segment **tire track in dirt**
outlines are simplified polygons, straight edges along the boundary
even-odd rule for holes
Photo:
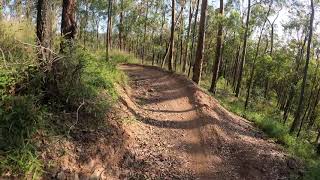
[[[130,148],[136,159],[144,161],[147,165],[140,170],[148,179],[269,179],[288,179],[291,170],[287,167],[288,157],[279,146],[269,140],[249,122],[229,112],[219,105],[215,99],[208,95],[183,76],[170,73],[155,67],[136,65],[122,65],[118,67],[129,76],[130,87],[119,88],[124,108],[134,115],[138,121],[125,126],[133,142]],[[137,169],[131,169],[131,174],[138,171]]]

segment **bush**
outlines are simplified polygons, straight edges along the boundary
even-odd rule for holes
[[[74,114],[80,104],[85,103],[81,112],[94,117],[99,117],[97,121],[103,122],[105,113],[108,109],[118,98],[114,83],[125,83],[125,77],[116,67],[118,63],[125,63],[132,60],[134,56],[120,52],[111,52],[111,60],[107,63],[103,52],[94,52],[86,50],[77,45],[72,48],[66,50],[67,54],[60,54],[54,70],[44,72],[39,65],[37,60],[36,49],[31,45],[35,43],[34,37],[29,35],[34,33],[33,28],[26,28],[29,26],[24,23],[8,24],[10,23],[1,23],[0,36],[0,148],[0,175],[8,174],[34,178],[41,175],[43,165],[37,155],[38,150],[33,144],[37,142],[34,139],[36,131],[46,132],[50,134],[59,127],[61,130],[53,133],[65,133],[65,129],[71,128],[66,125],[68,120],[62,115],[66,112],[71,115]],[[54,82],[54,88],[58,93],[50,96],[48,102],[46,99],[48,82]],[[55,124],[63,121],[62,125]],[[55,116],[55,120],[50,118]]]
[[[246,111],[244,108],[244,99],[240,97],[241,98],[234,98],[232,92],[230,88],[226,88],[222,79],[222,83],[218,83],[218,87],[220,90],[216,96],[216,97],[221,103],[224,106],[232,112],[249,120],[254,123],[270,137],[274,139],[285,147],[290,154],[303,160],[307,166],[307,170],[304,179],[319,179],[320,175],[320,160],[318,155],[316,154],[314,145],[310,144],[310,142],[307,142],[305,138],[297,138],[293,135],[289,134],[289,130],[288,126],[283,124],[282,119],[282,115],[280,111],[275,106],[272,101],[266,102],[264,99],[258,98],[252,100],[251,105]]]
[[[0,147],[1,150],[9,150],[13,148],[18,148],[25,144],[26,140],[30,139],[33,133],[41,124],[43,120],[44,116],[44,112],[39,107],[34,97],[24,96],[6,96],[8,97],[3,97],[0,103],[0,138],[1,142]]]

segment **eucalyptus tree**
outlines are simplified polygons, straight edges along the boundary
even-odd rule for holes
[[[124,14],[124,3],[123,1],[125,0],[120,0],[120,7],[119,22],[119,49],[122,50],[123,50],[123,32],[124,26],[123,22]]]
[[[189,64],[188,76],[190,76],[191,72],[192,67],[193,68],[195,60],[194,62],[194,51],[195,39],[197,31],[198,14],[199,10],[200,0],[197,0],[195,13],[194,18],[193,26],[192,31],[192,36],[191,47],[190,52],[191,50],[190,56],[190,60]]]
[[[286,35],[290,42],[290,46],[294,49],[293,53],[295,54],[294,61],[292,65],[292,69],[294,69],[288,78],[290,80],[285,82],[289,84],[285,89],[289,91],[285,95],[283,109],[284,113],[283,114],[283,122],[286,123],[289,115],[292,109],[294,98],[296,94],[296,87],[299,82],[301,75],[301,65],[304,58],[306,43],[307,45],[308,36],[307,31],[308,33],[308,14],[305,9],[303,4],[297,3],[292,4],[290,11],[292,15],[290,21],[284,25],[285,29],[287,33]]]
[[[294,120],[290,130],[291,133],[295,132],[302,122],[301,115],[303,109],[304,97],[307,80],[307,79],[309,64],[311,57],[311,46],[313,33],[314,19],[315,14],[314,1],[312,0],[310,0],[310,5],[311,11],[309,28],[308,29],[309,33],[308,36],[308,40],[306,56],[306,61],[304,69],[303,80],[302,84],[301,85],[301,89],[299,101]]]
[[[260,33],[259,35],[257,44],[255,54],[253,58],[252,66],[251,67],[249,80],[247,90],[246,98],[244,107],[247,109],[249,102],[251,91],[251,89],[253,85],[254,76],[256,67],[256,62],[259,55],[261,42],[262,38],[265,28],[268,18],[268,17],[270,14],[271,9],[273,4],[273,0],[271,0],[268,7],[266,12],[263,11],[262,23],[260,27]]]
[[[113,14],[112,15],[113,11],[113,0],[108,0],[108,10],[107,25],[106,42],[106,59],[108,62],[109,58],[109,51],[112,46],[112,22],[113,24],[112,20]]]
[[[39,63],[44,67],[49,62],[51,57],[51,53],[50,50],[52,45],[51,34],[52,26],[51,26],[49,13],[51,5],[50,0],[38,0],[37,5],[37,11],[36,26],[37,44],[39,45],[38,52]]]
[[[172,71],[173,70],[173,66],[172,62],[173,63],[174,47],[174,43],[175,27],[175,0],[170,0],[172,1],[171,14],[171,28],[170,39],[169,52],[168,67],[169,71]]]
[[[92,28],[91,28],[94,33],[95,30],[95,40],[92,41],[96,43],[94,43],[97,49],[101,48],[100,47],[100,37],[99,39],[100,31],[99,33],[100,27],[100,21],[105,18],[106,13],[107,5],[104,0],[91,0],[89,4],[89,8],[88,8],[91,18],[91,23],[90,23]],[[87,11],[86,13],[88,13]],[[93,36],[93,33],[92,34]]]
[[[247,50],[247,45],[249,30],[249,25],[251,9],[251,0],[248,0],[247,14],[246,17],[245,32],[243,37],[243,41],[242,54],[239,68],[239,72],[237,80],[236,93],[235,91],[236,97],[238,97],[240,96],[241,85],[242,81],[243,71],[245,63]]]
[[[195,63],[193,67],[193,75],[192,79],[195,83],[199,84],[201,79],[202,67],[203,60],[204,54],[204,49],[205,33],[205,29],[207,14],[208,1],[206,0],[202,0],[201,9],[201,13],[199,26],[198,43],[197,47]]]
[[[142,64],[144,64],[145,56],[146,52],[145,48],[146,49],[147,33],[148,22],[149,8],[150,4],[152,4],[152,0],[150,3],[150,0],[145,0],[147,1],[142,1],[145,3],[145,7],[144,9],[145,13],[144,18],[144,28],[143,39],[142,56],[141,61],[142,59]]]
[[[76,38],[77,28],[75,17],[76,4],[76,0],[63,0],[62,9],[61,28],[61,34],[64,39],[61,43],[60,50],[62,52],[63,52],[66,45],[72,45],[74,39]]]
[[[183,58],[182,72],[185,73],[186,71],[187,61],[188,63],[187,59],[189,54],[189,47],[190,35],[192,19],[194,12],[194,10],[193,1],[191,0],[189,2],[189,11],[188,24],[187,33],[185,39],[185,52]]]
[[[223,24],[222,19],[219,23],[218,31],[217,35],[216,52],[215,60],[213,68],[213,74],[212,79],[211,86],[209,91],[215,94],[216,92],[216,88],[218,77],[219,72],[220,62],[222,58],[222,50],[223,32]],[[223,17],[224,11],[224,1],[222,0],[220,0],[219,16]]]

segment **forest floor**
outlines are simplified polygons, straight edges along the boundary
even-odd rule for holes
[[[276,179],[289,179],[293,172],[297,172],[298,162],[285,153],[282,147],[266,137],[263,133],[246,120],[227,111],[212,97],[184,76],[163,71],[159,68],[139,65],[126,64],[119,67],[129,76],[129,86],[119,88],[123,109],[128,114],[127,123],[124,123],[124,128],[131,140],[128,146],[128,155],[124,158],[122,166],[125,177],[155,179]]]

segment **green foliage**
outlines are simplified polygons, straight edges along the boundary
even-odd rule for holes
[[[39,107],[35,97],[25,96],[8,96],[2,98],[0,104],[0,133],[1,131],[0,138],[1,142],[0,147],[1,150],[9,150],[13,148],[17,148],[25,144],[27,139],[31,138],[32,135],[42,122],[44,117],[44,113]]]
[[[110,62],[114,64],[125,63],[138,63],[141,61],[137,59],[133,54],[129,54],[124,52],[114,50],[114,51],[111,52],[111,58]]]
[[[282,123],[282,116],[280,111],[275,108],[273,104],[268,103],[264,100],[256,100],[250,108],[244,111],[244,98],[235,98],[230,88],[226,88],[225,84],[223,79],[218,82],[218,93],[216,97],[221,103],[224,106],[232,112],[247,119],[251,121],[271,138],[272,138],[277,142],[283,145],[292,156],[298,157],[305,161],[307,165],[306,179],[317,179],[319,176],[320,160],[316,153],[313,145],[303,139],[297,138],[289,133],[289,127]]]
[[[8,176],[11,173],[13,173],[20,178],[24,177],[30,179],[39,179],[41,175],[43,172],[42,168],[43,168],[42,162],[41,162],[36,154],[36,149],[30,144],[26,144],[16,149],[12,149],[12,150],[0,155],[0,174],[2,174],[6,172],[9,172]]]
[[[101,112],[103,116],[103,114],[107,108],[111,105],[116,101],[118,97],[114,84],[117,83],[124,83],[125,76],[122,72],[117,69],[117,63],[127,62],[128,58],[125,56],[111,53],[111,60],[107,63],[101,52],[90,53],[89,51],[78,50],[74,58],[82,62],[83,66],[83,69],[78,83],[75,84],[71,87],[68,86],[69,89],[62,91],[68,95],[66,95],[67,99],[76,104],[73,105],[79,105],[83,100],[87,104],[85,107],[88,111],[90,113],[94,112],[95,113]],[[108,101],[105,100],[107,97]]]
[[[13,22],[14,23],[1,22],[0,35],[0,108],[0,174],[9,173],[13,173],[19,175],[23,174],[27,175],[31,178],[35,178],[41,174],[41,166],[31,142],[34,134],[43,124],[46,117],[46,107],[40,104],[41,91],[39,87],[41,83],[42,73],[37,70],[37,63],[36,54],[32,45],[34,43],[33,30],[28,23],[23,22],[19,23]]]
[[[43,72],[37,61],[36,50],[33,46],[34,42],[34,38],[28,35],[30,28],[27,28],[26,24],[22,23],[20,24],[5,24],[0,30],[0,42],[1,46],[0,59],[0,168],[0,174],[15,175],[22,178],[37,179],[41,176],[43,166],[41,161],[37,154],[39,148],[34,145],[37,140],[34,139],[36,132],[41,131],[50,133],[56,129],[56,120],[50,119],[53,117],[61,119],[60,122],[65,121],[63,116],[64,112],[75,112],[79,105],[83,102],[85,103],[81,112],[102,121],[105,114],[109,107],[116,102],[118,95],[115,87],[115,83],[126,83],[125,75],[117,69],[117,64],[131,62],[135,59],[132,55],[115,51],[110,53],[111,57],[109,62],[105,62],[105,52],[101,51],[94,52],[86,50],[77,46],[66,50],[67,53],[59,55],[55,70],[51,72]],[[43,88],[46,82],[53,82],[53,79],[56,83],[57,87],[57,92],[56,96],[50,97],[49,102],[44,101],[45,93],[46,89]],[[20,29],[16,31],[9,28],[17,28]],[[55,133],[65,133],[63,130]],[[21,43],[26,41],[28,44]],[[63,126],[67,126],[64,122]]]

